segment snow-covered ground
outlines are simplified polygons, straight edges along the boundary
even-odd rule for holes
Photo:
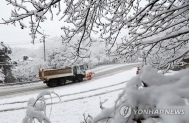
[[[122,88],[126,86],[128,80],[134,76],[135,76],[136,68],[133,68],[133,69],[122,72],[109,76],[102,78],[92,80],[74,84],[68,85],[61,88],[58,87],[54,88],[49,88],[50,90],[55,92],[60,95],[61,99],[61,102],[59,102],[58,98],[53,98],[53,101],[51,106],[51,101],[48,96],[47,99],[47,112],[48,116],[50,115],[51,122],[54,123],[72,123],[79,122],[84,119],[83,118],[83,114],[95,116],[101,112],[100,105],[99,106],[100,101],[108,100],[107,102],[103,104],[103,106],[108,107],[112,107],[119,94],[122,90]],[[32,97],[36,97],[39,93],[34,93],[32,94],[19,94],[18,96],[12,97],[7,97],[0,100],[0,123],[14,123],[16,122],[21,123],[23,118],[24,118],[26,110],[27,100]],[[109,70],[112,68],[120,67],[122,65],[118,65],[114,66],[104,66],[94,69],[95,73],[103,70]],[[169,74],[173,74],[176,73],[171,71]],[[50,114],[51,107],[52,105],[52,111]]]
[[[105,71],[114,69],[120,67],[128,66],[133,65],[137,65],[140,63],[128,63],[126,64],[114,64],[102,66],[99,66],[99,67],[87,70],[87,71],[91,71],[95,73],[99,73]]]
[[[130,79],[131,77],[135,76],[135,72],[136,68],[133,68],[133,69],[116,74],[103,78],[88,81],[80,83],[69,85],[62,88],[50,88],[51,90],[55,92],[61,96],[61,103],[56,103],[52,105],[51,121],[54,123],[64,123],[62,122],[69,123],[79,122],[84,119],[83,118],[83,113],[88,114],[88,113],[92,115],[93,116],[97,115],[100,111],[99,102],[104,100],[107,99],[109,100],[103,106],[110,107],[114,104],[114,100],[116,99],[122,88],[126,85],[126,81]],[[26,109],[25,108],[27,104],[27,100],[32,97],[36,97],[38,93],[33,93],[35,94],[21,94],[18,96],[9,98],[5,98],[0,100],[0,123],[17,123],[15,122],[21,123],[23,118],[24,118]],[[111,65],[113,66],[108,66],[97,68],[93,71],[97,72],[101,72],[106,69],[109,70],[112,68],[119,67],[123,65],[114,65],[116,66]],[[51,108],[51,105],[47,105],[48,115]],[[53,102],[57,102],[58,100],[57,98],[53,98]],[[50,103],[50,99],[46,102]],[[6,110],[11,110],[9,111],[4,111]],[[20,108],[22,109],[17,109]]]

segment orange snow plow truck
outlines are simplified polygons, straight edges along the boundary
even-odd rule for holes
[[[65,84],[67,80],[69,80],[73,82],[82,82],[84,77],[86,77],[86,73],[85,71],[87,67],[87,65],[76,65],[78,66],[69,67],[63,68],[65,69],[61,69],[45,70],[43,69],[39,71],[39,78],[49,87],[61,86]]]

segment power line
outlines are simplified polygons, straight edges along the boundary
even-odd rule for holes
[[[19,41],[17,42],[8,42],[6,43],[5,41],[5,44],[10,45],[23,45],[32,44],[31,41]],[[19,34],[24,33],[28,33],[29,35],[29,32],[17,32],[13,33],[2,33],[4,34],[0,33],[0,35],[3,35],[6,34],[4,35],[9,34],[17,34],[21,33]],[[50,31],[44,30],[45,31],[53,34],[60,35],[62,34],[58,34]],[[39,43],[40,43],[40,40],[35,40],[34,44]],[[53,38],[56,36],[47,35],[50,37],[45,37],[49,39],[52,37]]]
[[[30,42],[32,41],[19,41],[17,42],[9,42],[7,43],[5,42],[6,45],[19,45],[30,44],[34,44]],[[39,40],[35,40],[34,45],[37,43],[41,43],[43,42]],[[55,37],[47,35],[50,36],[45,38],[47,39],[51,39]]]
[[[17,32],[13,33],[0,33],[0,35],[6,35],[13,34],[13,35],[17,34],[28,33],[29,35],[29,32]]]
[[[0,33],[0,35],[13,34],[17,34],[28,33],[29,34],[31,32],[12,32],[8,33]],[[43,31],[48,32],[52,34],[60,35],[62,35],[54,32],[53,32],[45,30]]]
[[[6,43],[4,44],[23,44],[28,43],[28,44],[33,42],[29,41],[31,42],[27,41],[29,42],[18,42]],[[36,43],[39,43],[41,41],[36,41]]]
[[[44,30],[46,32],[52,33],[53,34],[60,35],[62,34],[55,33],[50,31]]]
[[[7,43],[11,44],[9,43],[31,43],[31,40],[27,40],[29,41],[22,41],[12,42],[8,42]],[[39,42],[41,40],[35,40],[35,42]],[[5,42],[5,43],[6,43],[6,42]]]
[[[16,41],[11,42],[7,42],[8,43],[13,43],[26,42],[31,42],[31,40],[23,40],[25,41],[20,41],[14,42]],[[40,40],[35,40],[38,41]],[[6,42],[5,42],[5,43],[6,43]]]
[[[32,44],[31,41],[31,39],[30,41],[28,40],[29,41],[24,41],[12,42],[8,42],[6,43],[5,41],[5,44],[17,44],[15,45],[24,44]],[[34,42],[39,43],[40,43],[40,40],[37,40]]]
[[[6,44],[9,45],[24,45],[31,44],[35,45],[37,43],[38,44],[42,42],[35,42],[34,44],[32,43],[21,43],[15,44],[17,43],[13,44]]]

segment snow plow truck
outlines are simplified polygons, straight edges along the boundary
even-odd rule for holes
[[[87,69],[87,65],[78,65],[71,67],[67,67],[63,69],[43,70],[45,69],[40,70],[39,73],[39,77],[43,82],[44,84],[45,82],[48,87],[52,87],[61,86],[65,84],[68,79],[68,81],[77,82],[82,82],[84,77],[86,77],[86,73],[85,70]]]

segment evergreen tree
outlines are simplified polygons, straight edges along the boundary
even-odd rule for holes
[[[0,73],[4,74],[4,80],[5,81],[1,80],[2,83],[9,83],[14,81],[15,80],[13,76],[12,77],[11,68],[12,68],[11,59],[8,54],[11,54],[12,52],[10,47],[7,46],[6,47],[2,41],[0,44],[0,68],[2,72]]]

